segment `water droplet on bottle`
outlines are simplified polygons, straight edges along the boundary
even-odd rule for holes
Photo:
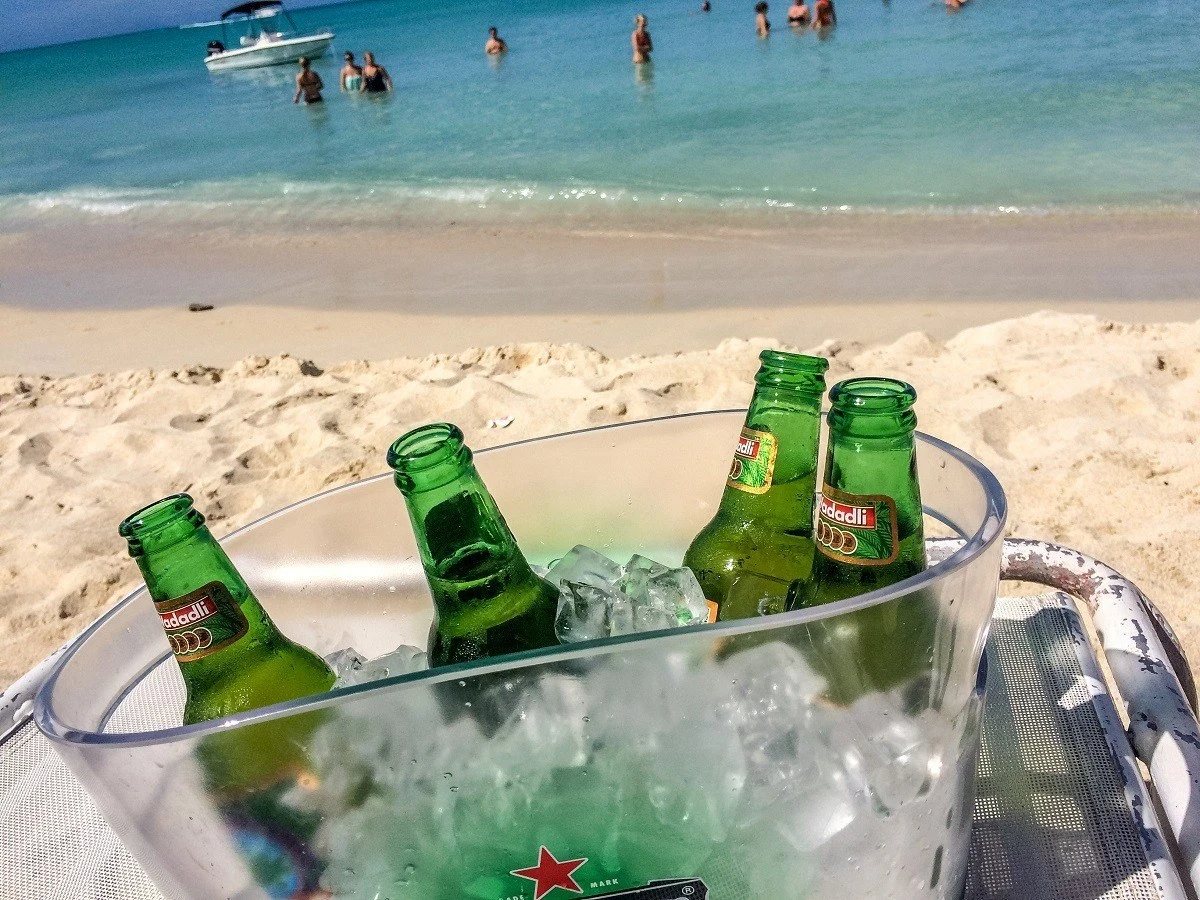
[[[464,680],[459,680],[457,684],[461,687],[466,687],[466,681]]]
[[[454,775],[450,772],[446,772],[443,777],[446,779],[451,779]]]
[[[586,723],[590,722],[590,717],[585,715],[582,719],[583,722]]]
[[[452,786],[448,789],[452,792],[458,792],[459,788],[458,786]]]
[[[416,869],[415,865],[410,863],[405,866],[404,870],[405,876],[411,876],[415,873]]]

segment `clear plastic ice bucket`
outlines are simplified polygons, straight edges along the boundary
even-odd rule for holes
[[[553,900],[574,896],[665,900],[960,896],[963,883],[980,734],[983,649],[998,579],[1005,498],[995,478],[974,459],[943,443],[921,435],[917,457],[929,532],[957,536],[963,544],[922,575],[881,591],[814,610],[536,652],[502,661],[415,673],[201,725],[180,727],[183,689],[151,602],[137,591],[98,621],[65,652],[37,698],[36,721],[167,897],[327,896],[400,900]],[[544,563],[583,542],[621,560],[636,551],[673,565],[715,509],[743,413],[723,412],[668,418],[524,442],[477,454],[478,467],[530,561]],[[367,656],[426,641],[432,609],[401,496],[386,475],[319,495],[243,528],[222,543],[284,632],[323,654],[350,645]]]

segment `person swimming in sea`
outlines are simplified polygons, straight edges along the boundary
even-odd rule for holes
[[[633,51],[633,63],[638,64],[650,62],[650,55],[653,50],[653,45],[651,37],[647,29],[648,21],[645,15],[639,13],[635,18],[635,29],[631,36],[631,40]]]
[[[817,0],[814,9],[812,25],[812,29],[824,29],[834,27],[837,23],[836,14],[832,0]]]
[[[364,51],[364,65],[361,71],[362,79],[360,93],[378,93],[389,92],[393,90],[393,85],[390,76],[385,68],[377,64],[373,52]]]
[[[296,77],[297,86],[293,100],[294,104],[298,104],[303,93],[305,104],[323,103],[321,92],[323,88],[323,83],[319,75],[310,69],[310,60],[306,57],[301,57],[298,61],[301,70]]]
[[[803,0],[794,0],[793,4],[789,9],[787,13],[787,20],[790,26],[797,27],[803,27],[808,25],[811,20],[811,12]]]
[[[711,5],[710,0],[703,0],[700,9],[701,11],[706,13],[711,11]]]
[[[768,37],[770,30],[770,23],[767,17],[768,7],[768,3],[764,0],[760,0],[754,7],[756,14],[756,32],[759,38],[763,38]]]
[[[508,49],[508,45],[498,34],[497,27],[490,27],[488,32],[489,36],[485,46],[485,53],[489,55],[494,55],[506,53]]]
[[[356,93],[361,92],[362,78],[362,68],[355,63],[353,53],[348,51],[344,53],[345,64],[340,72],[340,87],[343,92]]]

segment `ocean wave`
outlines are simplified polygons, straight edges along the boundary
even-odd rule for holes
[[[424,222],[474,220],[482,222],[545,217],[612,222],[623,217],[717,215],[755,218],[765,223],[790,217],[835,216],[1042,217],[1056,215],[1116,215],[1200,214],[1198,198],[1187,197],[1087,204],[994,202],[954,203],[930,195],[921,202],[911,196],[892,202],[821,202],[811,195],[805,199],[763,191],[705,192],[675,190],[646,186],[552,185],[533,183],[366,183],[291,180],[274,183],[248,179],[150,188],[80,188],[56,192],[0,196],[0,220],[15,221],[54,218],[123,218],[136,220],[248,225],[285,221],[319,225],[353,224],[368,215],[378,220]]]

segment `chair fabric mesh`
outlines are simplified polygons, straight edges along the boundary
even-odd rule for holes
[[[1072,635],[1082,633],[1077,613],[1063,594],[1031,598],[999,598],[989,637],[989,681],[966,896],[971,900],[1152,900],[1161,897],[1136,823],[1127,804],[1124,784],[1087,691]]]

